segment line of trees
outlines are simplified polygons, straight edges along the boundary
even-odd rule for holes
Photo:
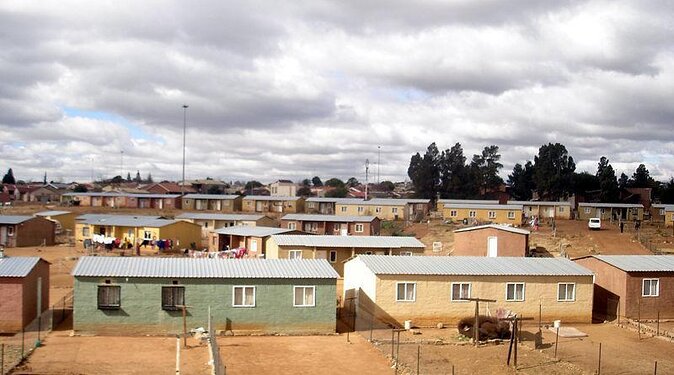
[[[576,172],[576,163],[564,145],[557,143],[548,143],[540,147],[537,155],[523,164],[516,163],[507,180],[512,198],[518,200],[530,200],[535,192],[540,199],[549,200],[565,199],[574,194],[582,194],[591,195],[601,202],[617,202],[620,197],[620,190],[626,188],[652,188],[654,197],[664,203],[674,203],[674,178],[664,183],[653,179],[643,163],[638,166],[631,177],[623,173],[618,178],[607,157],[603,156],[599,159],[596,173]],[[408,174],[418,197],[426,198],[482,199],[491,197],[505,183],[498,173],[504,167],[500,162],[499,146],[493,145],[486,146],[479,155],[475,153],[468,164],[461,143],[457,144],[441,152],[433,142],[428,147],[423,155],[419,153],[412,155],[408,169]]]

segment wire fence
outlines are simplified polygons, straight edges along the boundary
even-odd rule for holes
[[[225,364],[222,360],[216,333],[213,328],[212,321],[212,317],[210,313],[210,309],[209,307],[208,320],[208,342],[210,354],[212,361],[212,375],[226,375],[226,368]]]
[[[22,362],[35,348],[40,347],[46,335],[54,329],[72,314],[73,295],[71,291],[46,310],[30,323],[21,329],[21,331],[11,336],[5,336],[0,338],[0,374],[4,375],[9,372]]]

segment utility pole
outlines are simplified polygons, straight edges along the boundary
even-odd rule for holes
[[[122,149],[120,152],[121,157],[120,170],[120,177],[124,178],[123,177],[123,158],[124,152]]]
[[[182,169],[182,173],[181,192],[181,196],[184,195],[185,175],[186,145],[186,112],[188,107],[189,106],[184,104],[182,107],[183,107],[184,116],[183,129],[183,142]]]
[[[380,173],[381,155],[381,146],[378,146],[378,153],[377,172],[377,183],[379,186],[380,182]]]
[[[367,200],[368,198],[368,183],[369,165],[369,159],[366,159],[365,166],[365,191],[364,200]]]

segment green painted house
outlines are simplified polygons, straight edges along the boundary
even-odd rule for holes
[[[206,327],[210,306],[214,330],[224,330],[236,333],[287,333],[300,334],[330,333],[335,331],[336,282],[338,275],[326,259],[238,259],[119,257],[82,257],[74,269],[74,298],[73,327],[76,332],[100,334],[173,334],[182,332],[183,323],[182,310],[185,305],[188,328]]]

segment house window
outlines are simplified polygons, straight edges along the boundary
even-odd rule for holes
[[[408,282],[398,282],[396,284],[397,288],[396,301],[403,302],[414,302],[416,298],[416,283]]]
[[[208,222],[204,222],[204,228],[208,228]]]
[[[506,301],[524,301],[524,283],[506,283]]]
[[[174,311],[180,309],[181,306],[185,305],[184,297],[185,295],[185,290],[184,286],[162,286],[162,310]]]
[[[233,298],[232,307],[255,307],[255,298],[256,292],[254,286],[233,286]]]
[[[674,221],[674,214],[671,215],[671,220]]]
[[[376,207],[375,209],[375,213],[380,213],[382,212],[382,208],[380,207]]]
[[[402,251],[398,254],[401,256],[412,256],[412,252],[410,251]]]
[[[450,217],[456,217],[458,216],[458,212],[455,210],[451,210],[450,213]]]
[[[86,226],[85,225],[82,229],[82,236],[85,237],[89,237],[90,235],[90,227]]]
[[[364,225],[362,224],[355,224],[355,232],[360,233],[362,233],[364,230]]]
[[[396,207],[392,207],[392,209],[391,209],[393,214],[397,214],[398,212],[398,208]]]
[[[144,231],[144,239],[147,240],[151,240],[152,238],[152,232],[150,231]]]
[[[293,307],[315,307],[315,286],[294,286],[294,296]]]
[[[291,259],[302,259],[302,250],[289,250],[288,254],[288,258]]]
[[[357,212],[360,213],[364,212],[364,207],[362,206],[358,206],[357,208]]]
[[[470,298],[471,292],[471,283],[451,283],[451,301],[460,301],[465,298]]]
[[[575,283],[559,283],[558,286],[558,296],[557,300],[560,301],[574,301],[575,299]]]
[[[647,297],[655,297],[659,296],[659,279],[643,279],[642,296]]]
[[[341,206],[341,212],[347,212],[347,207],[345,206]]]
[[[7,226],[7,235],[9,236],[13,236],[14,234],[14,226]]]
[[[314,202],[308,202],[307,205],[308,208],[313,209],[315,208]]]
[[[515,217],[515,212],[513,211],[508,211],[508,214],[507,215],[508,219],[514,219]]]
[[[591,212],[591,208],[589,207],[585,207],[584,209],[584,213],[586,214],[590,214]]]
[[[97,301],[98,305],[98,309],[105,310],[115,310],[120,308],[121,304],[121,287],[117,285],[98,285],[98,296]]]
[[[337,255],[336,251],[333,250],[329,252],[329,259],[330,263],[336,263],[337,259]]]
[[[488,211],[488,218],[491,219],[495,219],[496,217],[496,212],[494,211]]]
[[[564,207],[558,207],[558,211],[561,213],[565,212],[564,211]]]
[[[664,216],[665,214],[665,209],[660,209],[659,211],[659,215]]]
[[[469,217],[474,218],[476,217],[476,211],[469,211]]]
[[[296,230],[296,223],[294,222],[289,222],[288,225],[288,229],[292,230]]]

